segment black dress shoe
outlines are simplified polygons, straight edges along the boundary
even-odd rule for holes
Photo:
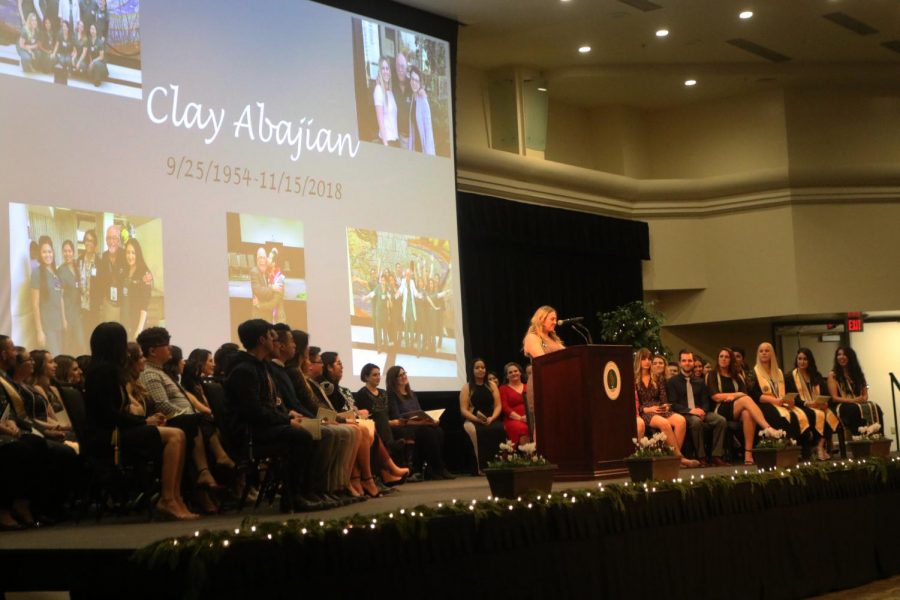
[[[456,478],[456,477],[445,468],[443,468],[440,473],[441,474],[441,478],[447,480],[452,480]]]
[[[293,508],[295,511],[308,512],[316,511],[326,509],[322,502],[319,502],[302,494],[296,494],[293,500]]]
[[[416,472],[405,479],[405,483],[417,483],[425,481],[424,475],[420,472]]]

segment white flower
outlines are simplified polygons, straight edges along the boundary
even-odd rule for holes
[[[871,425],[870,425],[868,429],[869,429],[869,435],[877,433],[881,430],[881,426],[879,423],[875,423]]]
[[[636,438],[632,438],[632,440],[633,444],[637,445],[638,443],[638,439]]]
[[[643,437],[640,441],[641,446],[644,448],[649,448],[652,444],[651,440],[645,437]]]
[[[865,435],[867,432],[867,428],[866,426],[862,426],[858,428],[859,433]]]
[[[521,444],[519,447],[519,451],[525,454],[533,454],[536,450],[536,444],[533,442],[525,444]]]

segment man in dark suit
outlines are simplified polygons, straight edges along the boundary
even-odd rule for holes
[[[688,433],[691,438],[697,458],[705,466],[711,462],[707,459],[704,438],[704,431],[710,431],[712,436],[711,463],[717,466],[724,466],[728,464],[723,458],[724,452],[724,437],[727,425],[726,419],[712,411],[710,394],[707,387],[701,378],[692,377],[693,365],[693,353],[682,349],[679,353],[680,372],[667,381],[667,396],[672,405],[672,410],[684,416],[687,421]]]

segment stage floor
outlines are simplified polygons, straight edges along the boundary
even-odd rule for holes
[[[269,506],[264,502],[257,511],[248,507],[239,513],[232,511],[190,522],[147,522],[146,514],[127,517],[106,517],[99,523],[91,516],[77,524],[69,522],[44,528],[0,534],[0,550],[111,550],[136,549],[161,539],[191,534],[198,529],[219,530],[237,528],[245,518],[250,517],[262,522],[284,520],[288,518],[330,519],[357,514],[366,515],[412,508],[419,505],[435,505],[439,502],[483,500],[491,493],[485,477],[459,476],[454,480],[424,482],[399,486],[396,492],[386,496],[329,510],[286,515],[279,512],[276,504]],[[743,472],[744,466],[699,469],[682,469],[682,478],[733,474],[736,468]],[[553,492],[571,489],[597,487],[597,481],[554,482]],[[626,478],[604,480],[604,485],[626,482]]]

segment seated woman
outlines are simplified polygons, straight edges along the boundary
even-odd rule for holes
[[[666,378],[666,370],[667,362],[664,356],[659,354],[655,354],[652,359],[651,366],[651,373],[657,377],[661,377],[665,382]]]
[[[16,346],[15,351],[15,366],[8,374],[17,387],[22,400],[24,413],[20,416],[26,418],[30,426],[47,439],[61,443],[66,440],[66,431],[56,418],[52,407],[44,394],[38,392],[32,384],[34,372],[34,359],[24,347]]]
[[[501,402],[499,389],[487,379],[486,363],[477,357],[471,364],[468,375],[468,380],[460,392],[459,401],[461,414],[464,420],[463,426],[472,443],[475,455],[477,473],[481,476],[483,469],[499,450],[499,445],[505,441],[506,433],[501,417]]]
[[[410,413],[418,412],[422,410],[414,391],[410,387],[406,371],[402,366],[394,365],[387,371],[387,391],[389,402],[390,423],[395,437],[414,440],[413,471],[420,472],[427,463],[425,477],[432,479],[456,479],[446,468],[443,456],[444,433],[436,421],[429,419],[407,418]]]
[[[676,455],[680,457],[682,465],[689,468],[694,468],[700,465],[699,461],[682,456],[681,450],[686,434],[686,420],[682,415],[672,412],[671,406],[667,401],[665,380],[662,376],[654,375],[651,371],[652,354],[648,348],[641,348],[636,352],[634,365],[635,385],[635,393],[640,409],[640,416],[645,424],[644,431],[648,427],[652,427],[664,433],[668,443]]]
[[[156,507],[157,513],[163,517],[180,520],[192,520],[200,517],[188,510],[181,497],[180,486],[186,452],[186,438],[181,430],[165,426],[165,416],[159,413],[147,415],[145,406],[128,393],[126,383],[136,381],[135,371],[143,369],[143,356],[138,348],[136,353],[138,358],[129,371],[126,367],[128,360],[127,333],[120,323],[106,322],[97,326],[90,338],[92,357],[91,365],[85,377],[85,404],[87,416],[87,439],[83,441],[83,449],[88,455],[112,461],[116,450],[161,461],[161,495]]]
[[[508,439],[515,444],[530,443],[530,437],[525,400],[526,387],[522,380],[522,371],[521,366],[514,362],[510,362],[504,367],[506,383],[499,387],[499,391],[504,419],[503,423]]]
[[[883,414],[880,407],[868,399],[868,386],[856,354],[852,348],[842,346],[836,350],[832,369],[828,377],[828,388],[830,396],[837,406],[837,414],[846,431],[851,435],[858,435],[859,428],[876,423],[883,424]]]
[[[23,401],[18,392],[7,380],[0,378],[0,470],[3,474],[4,481],[0,488],[0,531],[9,531],[22,529],[27,526],[35,527],[37,523],[32,513],[32,503],[37,500],[41,492],[38,482],[42,479],[34,476],[46,469],[47,444],[45,440],[35,435],[27,435],[31,430],[21,428],[17,422],[15,403]],[[1,344],[13,344],[7,337]]]
[[[371,471],[371,449],[374,439],[374,429],[359,423],[355,417],[343,417],[344,424],[354,428],[357,432],[359,441],[357,452],[352,458],[350,484],[350,491],[359,497],[364,493],[371,497],[378,497],[380,494]],[[323,367],[321,382],[323,389],[328,393],[330,387],[329,401],[337,413],[346,413],[350,412],[359,415],[354,400],[349,390],[339,385],[343,372],[343,365],[338,354],[334,352],[323,352],[321,356]]]
[[[17,50],[22,68],[23,72],[28,73],[34,72],[42,69],[43,65],[39,56],[38,31],[38,24],[37,15],[32,12],[26,17],[24,25],[17,41]]]
[[[38,52],[43,69],[48,72],[52,69],[56,62],[56,34],[53,28],[53,21],[49,16],[45,16],[42,27],[38,36]]]
[[[388,449],[394,449],[397,453],[406,446],[402,440],[395,440],[389,424],[389,414],[387,394],[385,390],[379,388],[381,377],[379,366],[369,363],[362,368],[361,379],[365,384],[355,395],[356,405],[360,410],[366,410],[374,423],[377,435],[373,449],[381,470],[381,479],[387,484],[398,483],[410,474],[409,468],[398,467]]]
[[[83,371],[74,356],[64,354],[55,357],[55,361],[57,366],[56,375],[56,381],[61,385],[67,385],[82,391],[83,385]]]
[[[90,42],[83,21],[79,20],[75,26],[75,33],[73,43],[73,61],[72,70],[77,73],[86,74],[90,63],[89,52]]]
[[[222,469],[231,470],[235,469],[235,464],[224,448],[221,439],[221,434],[215,423],[213,412],[207,399],[203,387],[203,376],[212,374],[211,353],[207,353],[210,361],[181,360],[181,351],[179,347],[178,352],[178,362],[173,365],[176,371],[180,368],[181,384],[189,401],[197,412],[202,415],[201,422],[201,427],[204,431],[204,438],[215,459],[217,466]],[[172,346],[174,360],[177,347]]]
[[[789,437],[808,447],[810,439],[806,434],[810,428],[809,420],[805,412],[791,400],[785,398],[785,386],[784,375],[778,364],[773,347],[769,342],[764,342],[758,347],[756,364],[753,370],[753,383],[750,389],[750,396],[759,404],[766,421],[774,428],[786,431]]]
[[[744,443],[744,465],[754,465],[752,450],[754,443],[756,426],[768,430],[770,426],[761,409],[747,393],[747,386],[735,360],[733,351],[729,348],[724,347],[719,350],[716,370],[707,374],[706,385],[715,404],[714,411],[729,421],[742,423]]]
[[[89,80],[97,87],[108,78],[109,74],[105,59],[105,52],[106,42],[105,38],[99,36],[96,24],[92,24],[89,29],[88,50],[88,63],[87,72]]]
[[[27,382],[36,395],[41,398],[49,420],[56,423],[58,430],[64,432],[66,442],[78,452],[77,440],[72,429],[72,425],[62,400],[62,396],[55,384],[55,380],[57,369],[57,364],[49,352],[42,350],[33,350],[30,354],[33,365],[33,372]]]
[[[830,441],[834,432],[838,431],[841,427],[839,419],[827,402],[819,403],[816,398],[828,395],[826,381],[817,368],[814,356],[811,350],[807,348],[800,348],[795,358],[794,368],[785,381],[786,392],[798,394],[797,404],[806,412],[814,428],[816,445],[816,457],[820,460],[828,460],[831,456],[825,448],[826,442]]]
[[[71,33],[69,22],[63,19],[60,23],[59,32],[56,41],[55,51],[56,59],[56,66],[65,71],[70,71],[73,65],[74,43]]]

